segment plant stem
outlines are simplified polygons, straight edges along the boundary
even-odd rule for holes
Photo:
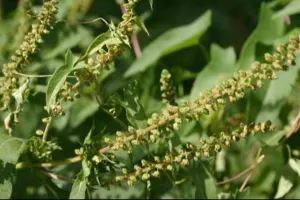
[[[17,163],[16,168],[16,169],[20,169],[30,167],[43,167],[45,168],[58,166],[68,164],[74,163],[78,162],[82,160],[80,156],[74,156],[76,157],[66,159],[66,160],[59,161],[55,161],[46,163],[34,163],[34,164],[27,162],[23,162]]]
[[[287,134],[283,141],[284,142],[288,140],[286,139],[288,139],[296,132],[297,132],[298,129],[300,124],[300,110],[299,110],[297,115],[294,121],[290,130]]]
[[[37,75],[25,74],[15,71],[14,70],[14,74],[25,77],[34,78],[44,78],[51,77],[54,75]],[[68,76],[68,78],[77,78],[74,76]]]
[[[217,185],[220,185],[229,183],[237,179],[238,179],[246,174],[250,171],[254,169],[252,168],[255,168],[257,164],[261,163],[264,160],[265,156],[266,155],[261,155],[255,163],[254,163],[246,169],[233,177],[221,182],[218,182]]]
[[[141,56],[142,53],[141,50],[138,38],[136,34],[133,34],[131,37],[131,39],[134,51],[137,58]],[[121,4],[120,5],[122,13],[123,15],[126,11],[124,7],[124,2],[125,4],[124,0],[121,0]]]
[[[45,170],[40,170],[41,173],[51,178],[56,180],[60,180],[70,183],[74,183],[74,181],[75,180],[71,179],[57,175],[53,173],[48,172]]]
[[[44,143],[46,142],[47,138],[47,137],[51,123],[53,118],[52,118],[50,115],[49,120],[46,126],[43,134],[43,138],[42,139]]]

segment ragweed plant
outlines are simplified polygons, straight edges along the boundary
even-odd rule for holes
[[[300,35],[291,34],[287,42],[276,45],[273,53],[265,53],[261,61],[253,61],[248,70],[236,69],[232,76],[221,79],[212,87],[200,92],[195,99],[178,98],[176,88],[184,88],[179,81],[195,77],[190,72],[163,69],[148,71],[131,79],[124,79],[122,61],[131,59],[132,48],[136,48],[139,43],[137,38],[138,28],[148,31],[137,14],[138,5],[143,2],[135,0],[121,1],[122,16],[120,20],[110,20],[99,18],[108,30],[91,39],[90,43],[84,50],[76,45],[72,50],[68,47],[62,62],[62,54],[54,58],[50,56],[44,62],[61,63],[51,75],[32,75],[24,74],[25,68],[30,68],[34,71],[36,59],[40,62],[44,57],[32,57],[45,49],[47,53],[47,40],[62,35],[56,28],[56,19],[59,15],[61,1],[56,0],[45,1],[37,15],[25,23],[20,29],[26,29],[26,23],[33,22],[20,45],[12,55],[9,63],[3,65],[3,75],[1,82],[2,112],[9,110],[3,121],[9,135],[0,136],[0,149],[6,152],[8,156],[0,153],[0,172],[4,181],[0,185],[0,197],[14,197],[12,190],[13,177],[7,173],[14,174],[16,170],[25,171],[29,169],[36,173],[48,192],[62,198],[93,198],[95,188],[105,188],[105,191],[118,186],[133,188],[144,187],[143,192],[149,197],[156,197],[157,188],[159,182],[174,188],[196,186],[195,198],[216,198],[224,195],[223,190],[236,198],[243,193],[257,165],[270,157],[270,146],[285,141],[296,131],[297,121],[292,125],[293,129],[283,141],[278,141],[285,133],[281,123],[266,119],[247,122],[240,122],[229,125],[224,118],[237,110],[245,113],[237,104],[255,92],[263,93],[269,85],[279,80],[280,75],[297,69],[297,54],[300,49]],[[162,39],[172,48],[161,51],[161,56],[185,46],[191,45],[200,34],[193,35],[191,30],[183,32],[181,28],[168,32]],[[222,153],[231,156],[230,151],[242,154],[240,146],[249,151],[249,157],[243,161],[248,164],[249,160],[254,162],[248,169],[232,178],[228,178],[231,168],[225,165],[226,159],[221,157]],[[28,114],[28,104],[37,99],[41,93],[45,98],[42,109],[32,108],[32,114],[38,110],[36,125],[31,127],[26,139],[17,138],[19,129],[18,121],[22,125]],[[76,13],[87,14],[95,1],[84,2],[79,0],[65,7],[73,11],[60,22],[71,23],[75,27],[80,24],[89,24],[77,21]],[[235,187],[233,182],[247,172],[251,172],[234,195],[228,187],[219,186],[228,183],[230,187]],[[213,132],[201,124],[209,123],[214,120],[221,125],[213,128]],[[175,36],[182,38],[184,33],[193,37],[185,40],[186,44],[179,44]],[[66,194],[55,181],[65,181],[69,190]],[[291,159],[291,152],[289,148],[289,162],[292,169],[297,168],[297,162]],[[275,111],[285,121],[284,108]],[[89,34],[80,25],[79,34]],[[142,60],[147,51],[147,47],[144,54],[135,56]],[[32,194],[36,192],[29,187],[25,191]],[[150,75],[155,77],[156,83],[149,81]],[[84,140],[80,136],[82,132],[88,132]],[[190,25],[182,28],[191,29],[199,26]],[[71,166],[76,163],[80,163],[74,170]],[[151,97],[152,89],[158,97]],[[205,48],[199,45],[201,50],[205,53]],[[47,87],[36,87],[46,83]],[[77,134],[69,136],[73,130]],[[149,87],[144,90],[140,85]],[[62,51],[58,47],[54,52]],[[157,56],[157,52],[153,52],[153,57]],[[266,141],[260,138],[272,138]],[[230,110],[226,115],[221,113]],[[212,61],[211,66],[218,62]],[[248,142],[254,150],[250,149]],[[151,63],[148,59],[144,62]],[[277,131],[276,127],[283,130]]]

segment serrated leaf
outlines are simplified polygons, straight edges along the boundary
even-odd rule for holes
[[[0,134],[0,197],[4,199],[9,199],[12,193],[13,185],[13,180],[15,176],[15,166],[21,154],[25,148],[25,143],[22,139],[14,137],[10,137],[10,136],[4,134]]]
[[[77,178],[74,184],[73,184],[69,199],[85,199],[86,194],[85,196],[85,194],[87,189],[87,183],[85,179],[85,177],[83,171],[81,171],[77,176]]]
[[[293,1],[289,1],[291,2],[289,3],[281,10],[275,14],[274,14],[273,18],[276,18],[290,16],[296,14],[300,12],[300,1],[298,0],[291,0]]]
[[[298,159],[289,159],[289,163],[288,161],[290,167],[297,173],[300,178],[300,160]]]
[[[207,66],[199,73],[198,74],[194,82],[190,95],[190,99],[192,100],[196,98],[199,94],[199,93],[204,91],[205,89],[213,87],[215,84],[219,83],[223,80],[227,79],[232,76],[233,73],[236,69],[236,56],[233,48],[231,47],[224,49],[217,45],[218,44],[213,44],[211,47],[211,60]]]
[[[206,163],[198,162],[194,162],[191,171],[191,177],[196,187],[195,198],[198,199],[217,199],[217,193],[218,195],[216,184],[216,180],[208,169],[206,165]]]
[[[288,193],[293,186],[293,183],[289,180],[283,176],[281,176],[279,181],[278,188],[276,194],[274,198],[277,199],[281,198]]]
[[[65,56],[65,64],[57,68],[53,75],[50,79],[47,86],[46,97],[46,104],[48,108],[48,112],[50,107],[50,106],[55,104],[56,98],[58,93],[62,87],[67,77],[72,70],[73,67],[76,61],[76,57],[74,56],[70,50],[68,50]]]
[[[125,78],[141,72],[145,70],[152,65],[158,60],[162,57],[169,54],[174,52],[194,45],[198,43],[199,38],[203,35],[211,24],[211,11],[207,11],[200,17],[190,24],[172,29],[166,32],[160,36],[148,45],[143,51],[142,56],[137,59],[130,67],[125,73]]]

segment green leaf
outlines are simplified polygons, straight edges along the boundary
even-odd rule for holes
[[[153,0],[149,0],[149,5],[150,3],[151,10],[153,10]]]
[[[57,95],[60,90],[62,87],[67,77],[71,71],[76,61],[76,57],[74,56],[70,50],[68,50],[65,56],[65,64],[61,66],[55,71],[53,75],[50,79],[47,86],[46,97],[46,104],[48,108],[48,112],[50,107],[50,106],[54,105],[56,100]]]
[[[70,110],[70,118],[69,123],[70,127],[75,128],[79,126],[81,124],[89,117],[93,115],[98,110],[99,106],[97,102],[93,99],[89,98],[85,96],[82,96],[74,102]]]
[[[85,196],[85,194],[87,189],[87,184],[83,171],[81,171],[77,176],[77,178],[74,184],[73,184],[69,199],[85,199],[86,194]]]
[[[118,95],[116,94],[112,97],[112,101],[113,101],[125,108],[126,112],[126,116],[128,120],[134,127],[138,128],[142,128],[146,126],[147,125],[146,120],[147,118],[142,105],[140,103],[138,95],[139,95],[138,86],[136,81],[133,82],[126,87],[124,88],[123,89],[122,95]]]
[[[197,44],[199,39],[207,30],[211,23],[211,11],[208,11],[190,24],[172,29],[163,34],[156,39],[146,47],[143,51],[142,56],[137,59],[130,67],[125,73],[125,78],[141,72],[145,70],[150,66],[154,64],[158,60],[164,56],[174,52]]]
[[[298,0],[291,0],[293,1],[289,1],[291,2],[289,3],[281,10],[275,14],[274,13],[273,18],[277,18],[289,16],[296,14],[300,12],[300,1]]]
[[[107,31],[107,32],[101,34],[94,39],[87,49],[85,53],[82,57],[81,60],[93,54],[104,47],[105,45],[112,44],[121,44],[122,42],[119,38],[113,37],[111,31]]]
[[[150,38],[150,36],[149,31],[147,29],[144,23],[139,17],[135,17],[135,21],[137,25],[145,31]]]
[[[289,180],[283,176],[282,175],[279,181],[278,188],[276,194],[274,198],[277,199],[281,198],[289,192],[293,186],[293,183]]]
[[[21,154],[25,148],[25,143],[22,139],[14,137],[11,137],[5,134],[0,134],[0,197],[4,199],[9,199],[12,193],[13,185],[13,183],[12,183],[16,173],[15,168],[15,166]]]
[[[300,160],[298,159],[289,159],[289,165],[298,175],[300,178]]]
[[[238,68],[241,69],[246,69],[250,68],[251,63],[256,60],[255,54],[256,50],[256,47],[257,43],[262,43],[268,45],[273,45],[274,41],[283,35],[284,31],[284,19],[282,18],[273,19],[272,17],[274,13],[270,7],[266,3],[262,3],[260,10],[259,21],[258,25],[244,44],[241,51],[240,58],[238,64]]]
[[[193,179],[194,183],[196,186],[195,198],[198,199],[217,199],[217,192],[216,181],[215,179],[209,170],[206,163],[198,162],[194,162],[191,171],[191,178]]]
[[[239,189],[236,190],[235,199],[249,199],[250,189],[249,187],[243,190],[244,191],[239,191]]]
[[[278,79],[274,80],[271,82],[263,100],[262,109],[261,109],[259,114],[256,119],[257,123],[259,121],[263,121],[268,120],[275,121],[277,118],[282,107],[285,102],[285,98],[289,96],[292,91],[292,86],[295,82],[298,76],[298,72],[300,68],[300,58],[298,55],[297,57],[296,66],[291,66],[288,72],[285,71],[277,72],[277,75]]]
[[[190,95],[190,99],[192,100],[196,98],[198,96],[200,92],[204,91],[205,89],[213,87],[215,84],[219,83],[223,80],[227,79],[232,76],[233,73],[236,69],[236,56],[233,48],[231,47],[224,49],[219,46],[215,44],[213,44],[211,48],[211,60],[207,66],[200,72],[198,74],[194,82]]]

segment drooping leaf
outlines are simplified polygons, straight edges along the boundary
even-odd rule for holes
[[[76,61],[76,57],[74,56],[70,50],[68,50],[65,56],[65,64],[57,68],[53,75],[50,79],[47,86],[46,97],[46,104],[48,108],[48,112],[50,107],[50,106],[55,104],[56,98],[59,91],[63,85],[67,77],[71,71]]]
[[[194,162],[191,171],[191,177],[196,187],[195,198],[198,199],[217,199],[217,192],[216,181],[215,179],[206,165],[206,163],[198,162]]]
[[[24,102],[24,94],[29,85],[29,81],[30,82],[28,78],[23,85],[17,90],[13,93],[13,97],[15,98],[16,106],[16,111],[19,111],[20,110],[22,105]]]
[[[193,85],[190,95],[190,99],[192,100],[196,98],[199,94],[199,93],[204,91],[205,89],[213,87],[214,85],[219,83],[223,80],[225,80],[232,76],[233,73],[236,69],[236,58],[234,50],[232,47],[224,49],[219,46],[215,44],[214,43],[211,47],[211,60],[207,66],[200,72],[198,74]]]
[[[74,184],[73,184],[69,199],[85,199],[87,187],[87,183],[83,172],[82,170],[77,176],[77,178]]]
[[[300,1],[298,0],[291,0],[293,1],[289,1],[291,2],[289,3],[281,10],[275,14],[274,13],[273,18],[276,18],[290,16],[296,14],[300,12]]]
[[[289,192],[293,186],[293,183],[289,180],[283,176],[282,175],[279,181],[278,188],[276,194],[274,198],[277,199],[281,198]]]
[[[11,137],[5,134],[0,134],[0,197],[4,199],[9,199],[12,193],[13,185],[13,180],[15,176],[15,166],[19,158],[19,157],[25,148],[25,143],[22,139],[14,137]]]
[[[211,24],[211,12],[207,11],[200,17],[190,24],[172,29],[163,34],[156,39],[146,47],[143,51],[142,56],[137,59],[130,67],[125,73],[125,78],[141,72],[145,70],[153,64],[162,57],[169,54],[174,52],[185,48],[197,44],[199,39],[205,32]]]

